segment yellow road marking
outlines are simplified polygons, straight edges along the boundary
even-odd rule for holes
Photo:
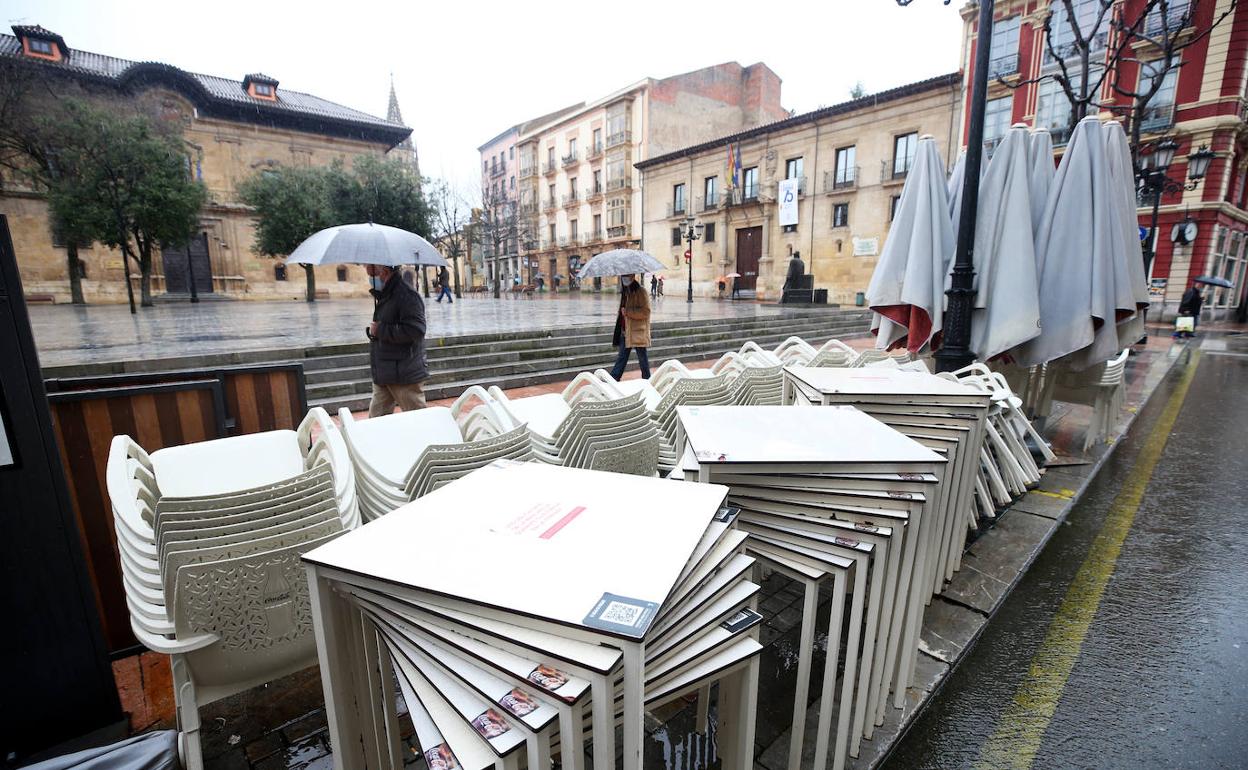
[[[1012,701],[998,720],[997,730],[981,749],[976,768],[1031,768],[1080,651],[1155,467],[1159,461],[1178,416],[1198,364],[1200,352],[1196,351],[1151,433],[1142,446],[1137,459],[1113,503],[1102,526],[1051,622],[1043,643],[1032,659],[1027,676]]]
[[[1075,491],[1069,489],[1063,488],[1056,492],[1041,490],[1037,489],[1032,491],[1038,494],[1048,496],[1053,498],[1066,500],[1074,498]]]

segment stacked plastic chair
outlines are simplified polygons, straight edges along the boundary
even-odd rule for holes
[[[462,398],[452,407],[433,407],[357,421],[346,407],[339,412],[342,431],[355,473],[363,521],[371,521],[415,499],[498,459],[527,460],[531,455],[529,435],[522,426],[470,440],[457,419],[468,399]],[[465,423],[473,425],[467,418],[470,413],[465,413]]]
[[[199,707],[312,665],[316,659],[308,594],[300,555],[359,523],[353,471],[341,436],[323,409],[313,409],[298,429],[252,434],[162,449],[149,455],[127,435],[113,438],[106,473],[133,633],[147,648],[171,656],[182,762],[190,770],[203,768],[199,732]]]
[[[523,427],[527,432],[533,459],[555,465],[649,476],[657,472],[659,437],[657,429],[650,419],[641,394],[623,396],[605,387],[595,375],[587,372],[579,374],[562,392],[512,399],[496,386],[484,391],[478,388],[471,394],[483,402],[468,413],[466,419],[475,420],[474,429],[484,434],[500,434]]]
[[[1083,448],[1085,452],[1096,442],[1108,437],[1114,422],[1125,401],[1125,369],[1130,350],[1125,348],[1118,356],[1102,364],[1081,372],[1064,371],[1054,374],[1052,367],[1048,367],[1046,378],[1053,377],[1046,399],[1050,401],[1054,399],[1070,403],[1092,406],[1094,410],[1093,418],[1088,427]]]

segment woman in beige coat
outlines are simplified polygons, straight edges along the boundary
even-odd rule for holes
[[[650,375],[647,349],[651,343],[650,306],[646,293],[636,276],[625,276],[619,312],[619,321],[622,325],[622,332],[618,338],[619,353],[611,374],[618,381],[622,377],[629,358],[630,351],[635,349],[643,378],[649,379]]]

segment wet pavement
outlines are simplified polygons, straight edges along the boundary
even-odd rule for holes
[[[74,306],[68,305],[37,305],[29,308],[42,367],[149,358],[311,347],[319,345],[362,342],[372,311],[371,298],[284,302],[221,301],[156,305],[132,316],[125,305]],[[467,297],[450,304],[426,300],[429,337],[442,337],[610,325],[614,321],[619,295],[584,293],[511,298]],[[653,322],[767,317],[822,310],[797,310],[753,302],[698,299],[688,304],[683,297],[667,296],[652,301]]]
[[[1248,765],[1248,543],[1239,529],[1248,511],[1241,484],[1248,471],[1243,436],[1248,426],[1248,340],[1226,337],[1206,339],[1198,356],[1190,345],[1043,551],[884,766],[890,768],[948,768],[967,767],[1228,768]]]

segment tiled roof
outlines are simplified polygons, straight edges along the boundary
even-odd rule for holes
[[[241,81],[184,71],[170,65],[152,62],[137,62],[76,49],[67,51],[60,62],[34,60],[24,56],[20,40],[12,35],[0,34],[0,57],[15,58],[97,81],[108,82],[120,87],[127,87],[137,83],[156,81],[174,85],[201,110],[222,112],[237,119],[255,121],[267,119],[280,122],[284,119],[310,119],[321,125],[328,123],[339,129],[362,130],[369,135],[382,137],[396,144],[411,134],[410,128],[312,95],[284,88],[278,89],[276,101],[252,97],[244,89]],[[259,74],[249,76],[254,80],[275,80]]]
[[[790,117],[687,147],[635,163],[634,168],[644,169],[676,159],[700,154],[712,150],[721,150],[725,145],[762,136],[820,120],[875,106],[933,90],[960,87],[961,75],[955,72],[912,83],[861,98]]]

